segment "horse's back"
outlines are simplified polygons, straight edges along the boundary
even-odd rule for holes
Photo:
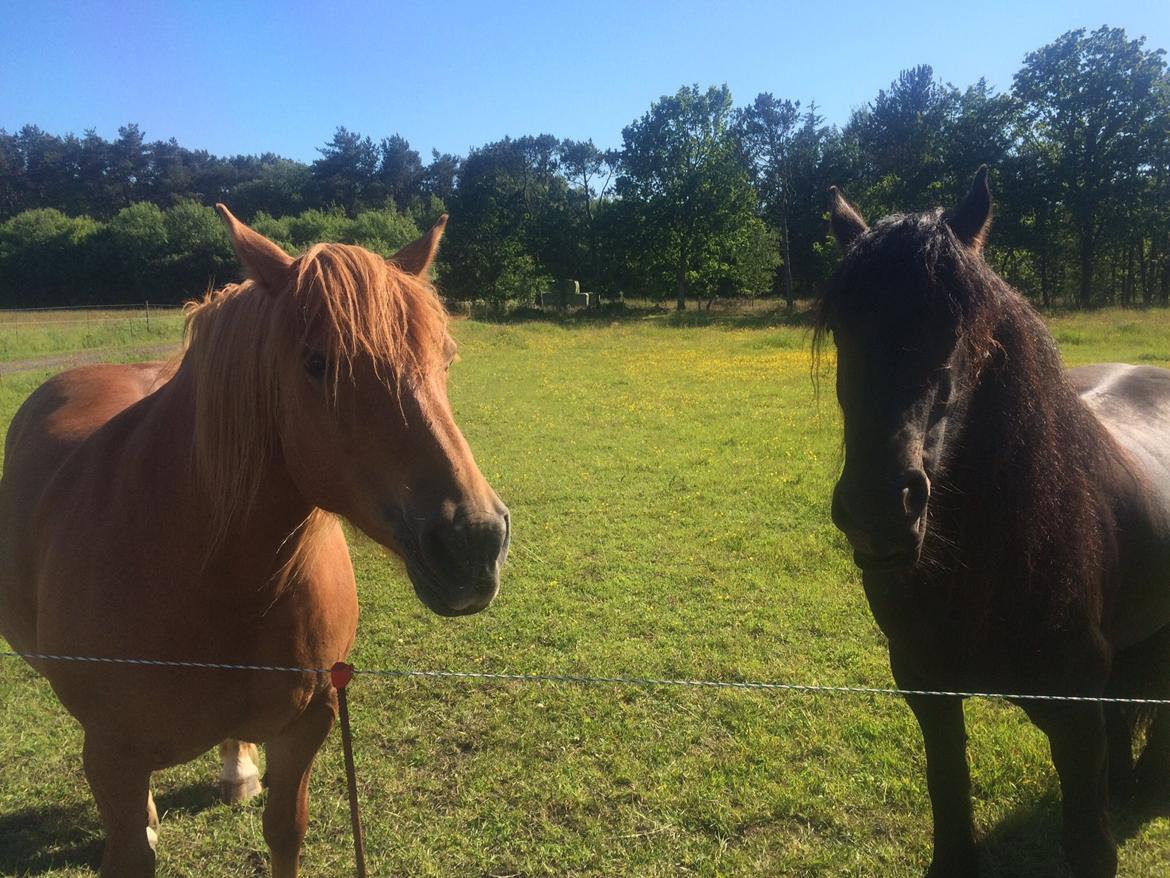
[[[1080,397],[1105,428],[1121,451],[1103,488],[1112,499],[1119,561],[1115,607],[1109,637],[1117,647],[1140,642],[1167,624],[1170,614],[1170,370],[1153,367],[1108,363],[1070,369],[1069,376]]]
[[[19,649],[31,649],[35,638],[36,602],[28,566],[35,535],[31,530],[43,491],[70,455],[106,422],[153,391],[170,375],[167,367],[159,362],[127,365],[105,364],[81,367],[58,374],[41,385],[20,407],[13,419],[6,438],[3,475],[0,479],[0,633]]]
[[[1080,397],[1117,440],[1130,452],[1138,456],[1150,471],[1144,474],[1155,479],[1151,486],[1170,497],[1170,370],[1156,367],[1109,363],[1080,367],[1070,370],[1069,376]]]

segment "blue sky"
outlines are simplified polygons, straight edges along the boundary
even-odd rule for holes
[[[739,105],[763,91],[819,105],[828,121],[839,124],[907,67],[927,62],[943,80],[964,88],[982,76],[1004,91],[1026,54],[1073,28],[1108,24],[1147,38],[1147,48],[1170,48],[1170,1],[1138,0],[991,3],[803,2],[557,2],[333,3],[171,2],[56,2],[0,0],[0,126],[10,131],[31,122],[57,135],[92,128],[111,139],[125,122],[138,122],[149,140],[175,137],[182,145],[223,154],[274,152],[309,162],[339,124],[378,139],[398,131],[426,156],[432,147],[455,153],[509,135],[548,133],[617,146],[622,128],[646,111],[652,100],[687,83],[728,84]]]

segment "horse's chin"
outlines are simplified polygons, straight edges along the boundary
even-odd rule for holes
[[[433,574],[421,564],[408,556],[404,556],[406,571],[418,598],[431,611],[443,617],[457,617],[475,614],[487,608],[498,591],[498,585],[485,600],[476,600],[457,607],[450,604]]]
[[[858,550],[854,550],[854,564],[864,573],[901,573],[908,572],[919,563],[921,556],[921,545],[913,549],[878,555]]]

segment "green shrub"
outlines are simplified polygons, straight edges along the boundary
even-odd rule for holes
[[[0,224],[0,305],[11,306],[19,303],[32,305],[69,304],[86,301],[92,255],[88,244],[99,228],[99,224],[87,217],[71,218],[55,208],[27,210]]]

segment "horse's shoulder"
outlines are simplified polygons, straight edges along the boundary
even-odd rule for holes
[[[28,398],[19,415],[21,423],[43,432],[48,438],[69,443],[83,440],[113,417],[152,392],[167,376],[166,367],[159,363],[137,364],[99,364],[80,367],[63,372],[49,379]]]
[[[145,397],[169,377],[169,369],[158,362],[126,365],[102,364],[85,366],[59,373],[46,381],[27,398],[13,418],[6,438],[4,466],[5,479],[10,491],[20,494],[25,508],[49,483],[58,472],[110,420]]]

